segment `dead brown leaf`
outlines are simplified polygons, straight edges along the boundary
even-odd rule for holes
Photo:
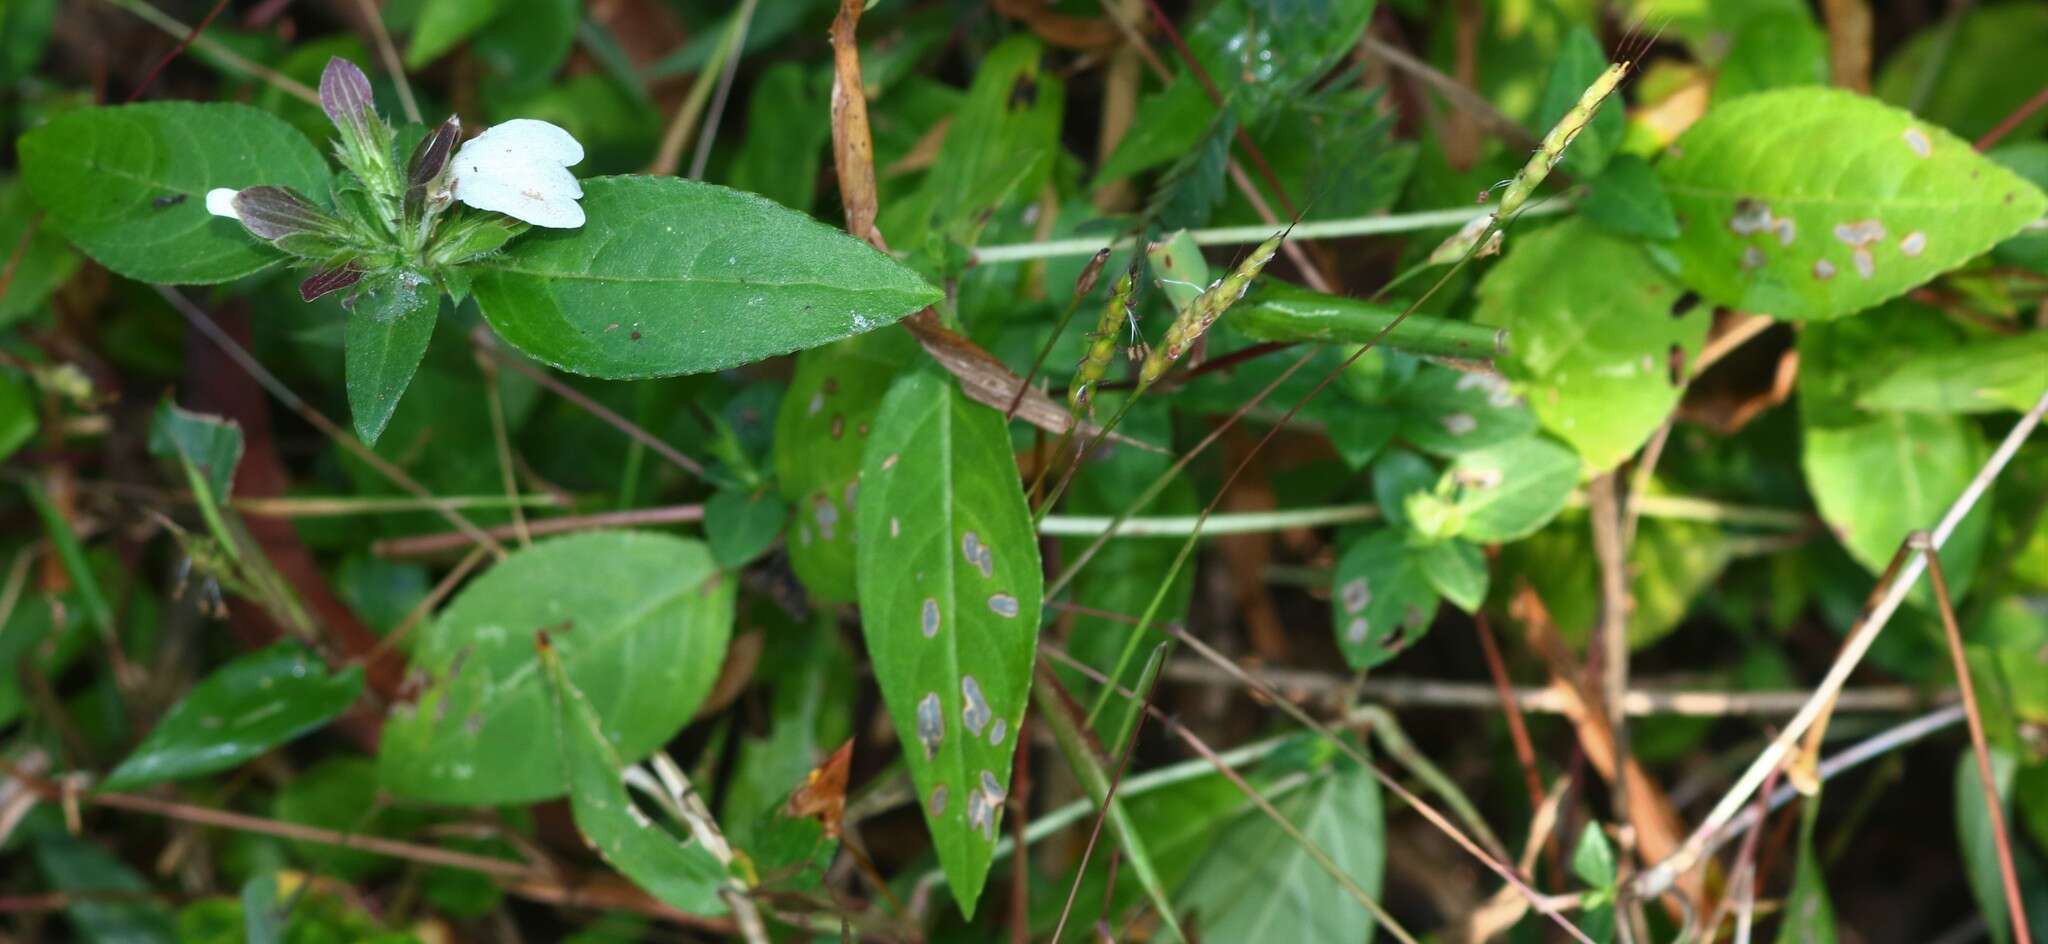
[[[792,793],[787,802],[786,811],[790,816],[816,818],[823,824],[825,836],[837,839],[841,834],[853,739],[849,738],[822,763],[808,773],[803,783]]]

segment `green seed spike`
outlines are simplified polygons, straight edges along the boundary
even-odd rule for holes
[[[1095,330],[1090,336],[1091,341],[1069,389],[1069,401],[1076,415],[1085,414],[1092,402],[1095,386],[1106,374],[1117,348],[1117,337],[1123,323],[1133,310],[1135,295],[1135,280],[1131,271],[1126,271],[1113,286],[1112,294],[1101,315]]]
[[[1505,220],[1518,210],[1561,159],[1571,143],[1590,122],[1598,108],[1615,89],[1630,67],[1630,62],[1624,61],[1613,64],[1590,85],[1577,102],[1544,137],[1536,151],[1507,187],[1495,215],[1496,219]]]
[[[1281,231],[1262,243],[1231,272],[1208,287],[1181,312],[1169,329],[1161,345],[1148,356],[1140,370],[1139,385],[1141,389],[1153,383],[1198,340],[1233,305],[1247,292],[1252,282],[1276,255],[1288,231]]]

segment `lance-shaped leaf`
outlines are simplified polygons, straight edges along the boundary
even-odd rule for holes
[[[439,310],[440,291],[423,277],[405,270],[374,276],[351,305],[345,330],[345,379],[355,430],[365,444],[376,444],[427,351]]]
[[[915,273],[857,239],[757,196],[680,178],[621,176],[586,181],[582,204],[588,221],[581,228],[530,233],[500,253],[475,262],[472,290],[493,327],[512,344],[552,366],[593,377],[632,379],[712,371],[815,346],[885,326],[938,300],[942,294]]]
[[[435,802],[475,804],[526,802],[557,796],[566,789],[556,757],[546,686],[532,653],[533,632],[548,628],[572,682],[595,695],[606,736],[621,757],[634,762],[675,735],[694,713],[722,665],[733,618],[734,583],[720,576],[702,543],[659,534],[624,531],[587,533],[540,542],[510,556],[467,586],[419,639],[411,665],[426,684],[416,703],[395,708],[385,727],[379,758],[381,781],[388,790]]]
[[[716,915],[727,910],[717,893],[730,877],[716,857],[701,842],[688,842],[664,829],[636,807],[623,781],[623,763],[607,734],[605,724],[585,694],[572,682],[554,645],[543,634],[538,656],[552,705],[552,730],[560,751],[560,769],[568,787],[576,827],[602,858],[638,885],[667,904],[695,914]],[[529,756],[534,763],[547,763],[547,758]]]
[[[1028,699],[1043,584],[1039,555],[1011,448],[1000,413],[966,399],[948,378],[917,372],[897,382],[883,402],[865,453],[858,503],[858,581],[864,633],[877,680],[899,736],[938,855],[958,904],[970,917],[986,877],[1008,787],[1013,741]]]
[[[2020,176],[1977,153],[1968,142],[1896,108],[1837,89],[1802,87],[1759,93],[1718,105],[1680,137],[1660,167],[1683,230],[1675,246],[1684,282],[1714,303],[1794,320],[1836,318],[1888,300],[1982,253],[2043,214],[2048,197]]]
[[[24,180],[56,230],[110,270],[136,280],[165,284],[207,284],[232,280],[257,272],[285,257],[253,238],[232,220],[210,214],[204,201],[209,190],[273,185],[315,195],[329,190],[329,167],[309,142],[286,122],[246,105],[161,102],[72,110],[21,136],[18,148]]]
[[[126,789],[226,770],[322,725],[348,708],[362,691],[363,675],[358,667],[330,674],[317,658],[294,646],[281,646],[243,656],[219,670],[189,691],[103,783],[107,789]]]

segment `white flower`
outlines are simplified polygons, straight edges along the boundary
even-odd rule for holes
[[[566,169],[584,159],[583,147],[566,131],[550,123],[532,119],[517,119],[493,126],[461,146],[453,161],[454,198],[477,209],[499,212],[537,226],[556,228],[579,228],[585,221],[584,211],[576,201],[583,195],[577,179]]]
[[[234,205],[234,201],[240,191],[233,188],[216,188],[209,191],[205,198],[205,204],[208,211],[214,215],[240,220],[241,218]]]

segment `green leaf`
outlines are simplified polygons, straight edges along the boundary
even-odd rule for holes
[[[1590,182],[1588,194],[1577,207],[1585,219],[1613,235],[1663,241],[1675,240],[1680,234],[1677,218],[1655,170],[1642,158],[1632,154],[1620,154],[1611,159],[1604,171]]]
[[[1969,888],[1994,944],[2006,944],[2013,939],[2009,906],[2005,896],[1994,831],[1985,800],[1983,783],[1974,753],[1966,748],[1958,756],[1954,781],[1954,799],[1957,835]],[[2047,904],[2048,870],[2030,847],[2020,840],[2012,809],[2017,764],[2011,755],[1994,747],[1990,754],[1992,776],[2011,844],[2016,874],[2033,939],[2048,931],[2048,919],[2042,918],[2042,905]]]
[[[991,212],[1013,199],[1034,199],[1049,177],[1057,154],[1064,107],[1064,83],[1058,73],[1044,68],[1044,45],[1026,32],[1012,35],[980,57],[973,72],[974,79],[926,177],[925,188],[932,198],[931,231],[970,246]]]
[[[1967,485],[1987,452],[1980,433],[1960,417],[1886,412],[1859,423],[1834,427],[1806,427],[1802,464],[1820,514],[1855,559],[1873,573],[1882,572],[1909,531],[1933,527]],[[1983,544],[1985,518],[1981,504],[1944,546],[1942,557],[1950,581],[1965,587]]]
[[[723,568],[736,571],[767,551],[780,533],[789,515],[789,506],[779,496],[733,489],[724,489],[713,495],[705,504],[704,529],[712,557]]]
[[[778,411],[771,450],[780,494],[793,505],[793,526],[787,546],[792,568],[811,596],[822,603],[851,602],[856,598],[855,549],[858,485],[863,454],[876,413],[890,384],[916,353],[916,344],[902,332],[873,332],[801,354]]]
[[[2048,140],[2011,140],[1987,152],[1987,156],[2012,170],[2041,188],[2048,188]],[[1994,257],[2001,261],[2025,267],[2037,273],[2048,273],[2048,233],[2031,227],[2027,231],[2003,241],[1994,250]]]
[[[499,15],[504,5],[504,0],[423,0],[406,51],[406,67],[416,71],[439,58]]]
[[[0,6],[0,83],[12,84],[32,72],[39,64],[49,40],[59,3],[55,0],[15,0]]]
[[[1803,7],[1760,12],[1742,20],[1716,73],[1711,98],[1717,104],[1748,94],[1786,87],[1825,85],[1829,79],[1829,55],[1826,35],[1815,22],[1810,12]]]
[[[583,0],[529,0],[501,13],[472,36],[471,52],[510,93],[547,86],[574,47],[578,37]]]
[[[1536,126],[1545,130],[1558,123],[1579,101],[1587,89],[1610,66],[1607,56],[1597,37],[1584,26],[1574,26],[1566,36],[1558,51],[1536,111]],[[1624,105],[1617,95],[1604,102],[1564,154],[1561,164],[1564,170],[1574,175],[1593,176],[1605,166],[1621,139],[1624,128]]]
[[[1573,874],[1590,887],[1581,915],[1580,929],[1597,944],[1603,944],[1613,939],[1615,916],[1614,906],[1616,871],[1613,851],[1598,822],[1587,822],[1573,853],[1572,864]]]
[[[1217,110],[1201,86],[1191,75],[1180,74],[1161,91],[1147,94],[1138,102],[1135,120],[1127,133],[1097,170],[1093,183],[1097,187],[1108,185],[1145,170],[1172,162],[1195,147],[1214,118]]]
[[[1965,137],[1976,139],[2019,110],[2041,87],[2038,70],[2013,64],[2030,62],[2040,49],[2048,47],[2048,9],[2029,3],[1996,3],[1979,5],[1963,14],[1952,37],[1942,35],[1949,29],[1943,20],[1934,20],[1886,59],[1873,84],[1875,95],[1890,103],[1909,108]],[[2048,124],[2048,111],[2036,111],[2012,129],[2010,138],[2035,138]],[[1911,103],[1931,69],[1935,73],[1923,107]]]
[[[639,810],[625,785],[622,772],[625,765],[599,712],[571,678],[573,671],[564,666],[566,656],[543,642],[538,660],[547,686],[550,724],[544,728],[558,747],[561,765],[557,773],[568,785],[573,815],[578,830],[605,861],[664,903],[697,915],[723,914],[727,908],[717,893],[730,877],[719,861],[701,842],[683,842]]]
[[[41,836],[34,845],[37,866],[55,890],[70,894],[64,910],[80,941],[96,944],[170,944],[175,938],[171,915],[160,903],[147,897],[133,901],[134,896],[148,896],[153,892],[146,880],[120,860],[89,841],[58,831]]]
[[[1019,729],[1029,692],[1043,585],[1036,539],[1001,414],[971,401],[945,376],[919,371],[896,382],[884,400],[866,450],[858,502],[858,580],[863,630],[874,673],[897,731],[941,865],[962,912],[972,915],[991,860],[1015,745],[1008,737]]]
[[[807,212],[815,202],[818,176],[831,125],[813,118],[828,107],[824,94],[812,83],[804,67],[794,62],[781,62],[765,70],[749,92],[746,137],[729,170],[732,187],[758,193],[786,207]]]
[[[1778,944],[1833,944],[1837,939],[1836,924],[1832,906],[1827,896],[1822,868],[1813,840],[1819,809],[1819,795],[1806,798],[1802,811],[1797,862],[1791,891],[1784,903],[1784,914],[1776,940]]]
[[[28,385],[12,371],[0,370],[0,461],[4,461],[33,437],[40,424],[37,407]]]
[[[329,165],[305,138],[284,121],[243,104],[160,102],[72,110],[23,135],[18,144],[23,179],[54,229],[110,270],[139,281],[169,284],[207,284],[232,280],[258,272],[283,258],[275,249],[248,234],[237,221],[211,215],[204,204],[210,189],[276,185],[319,196],[329,191]]]
[[[433,802],[471,804],[527,802],[557,796],[565,789],[557,766],[532,761],[555,754],[545,683],[531,653],[535,632],[548,629],[574,684],[600,695],[599,716],[616,751],[632,762],[669,740],[692,717],[722,666],[733,619],[734,582],[719,573],[700,542],[641,531],[590,532],[548,540],[513,554],[467,585],[418,640],[411,668],[428,680],[416,704],[395,708],[386,725],[379,759],[381,781],[394,793]]]
[[[1664,637],[1683,619],[1701,593],[1718,579],[1731,558],[1728,536],[1716,526],[1690,522],[1644,518],[1639,524],[1637,539],[1629,549],[1628,568],[1634,605],[1628,627],[1629,645],[1638,650]],[[1541,594],[1563,639],[1571,645],[1583,645],[1598,616],[1598,567],[1584,514],[1568,514],[1529,537],[1502,548],[1500,570],[1526,580]]]
[[[362,692],[363,678],[359,667],[332,673],[312,654],[288,644],[249,654],[232,661],[193,687],[150,731],[146,738],[103,782],[104,789],[123,790],[166,781],[184,779],[229,769],[321,726],[346,710]]]
[[[1191,911],[1205,941],[1335,942],[1371,940],[1375,919],[1354,896],[1261,810],[1243,813],[1218,838],[1178,896]],[[1367,895],[1379,896],[1386,858],[1385,819],[1378,784],[1368,769],[1343,757],[1306,787],[1273,805]]]
[[[300,773],[276,793],[270,811],[280,821],[350,833],[376,836],[401,837],[424,824],[421,812],[391,806],[379,799],[376,764],[367,757],[352,755],[331,756]],[[326,843],[303,841],[290,844],[296,858],[345,881],[357,882],[397,867],[400,863],[388,856]]]
[[[1511,241],[1507,256],[1482,281],[1476,321],[1507,328],[1514,342],[1500,366],[1520,386],[1543,427],[1572,445],[1589,466],[1598,471],[1610,470],[1631,455],[1668,416],[1681,395],[1683,378],[1672,376],[1674,358],[1688,365],[1696,358],[1712,319],[1709,306],[1676,306],[1682,290],[1655,267],[1645,253],[1631,242],[1603,233],[1585,221],[1572,220]]]
[[[1947,349],[1913,352],[1909,359],[1869,385],[1856,402],[1859,407],[1874,412],[1893,411],[1915,413],[1979,413],[2029,409],[2048,388],[2048,332],[2034,331],[2023,334],[1993,337]]]
[[[1615,888],[1616,876],[1615,860],[1612,848],[1598,822],[1588,822],[1582,832],[1572,857],[1572,870],[1574,875],[1593,889],[1607,890]]]
[[[1452,463],[1439,484],[1439,491],[1451,493],[1465,520],[1460,536],[1480,544],[1515,541],[1536,531],[1562,510],[1580,477],[1580,462],[1570,451],[1541,436],[1532,436],[1460,455]]]
[[[1418,557],[1409,547],[1405,533],[1395,529],[1378,529],[1350,544],[1336,566],[1331,601],[1338,644],[1352,668],[1364,670],[1387,661],[1421,638],[1429,629],[1439,602],[1438,594],[1423,571]]]
[[[1446,599],[1468,613],[1474,612],[1484,600],[1489,580],[1488,567],[1483,551],[1476,545],[1464,540],[1452,539],[1422,546],[1416,550],[1422,571],[1432,587]]]
[[[166,399],[158,405],[150,427],[149,448],[152,455],[168,458],[177,458],[188,464],[209,491],[209,500],[223,504],[230,496],[235,472],[245,447],[239,425],[232,421],[183,409]]]
[[[278,889],[276,875],[263,875],[249,879],[242,887],[240,902],[243,915],[243,937],[247,944],[281,944],[285,932],[284,915],[278,907]]]
[[[11,255],[26,234],[30,237],[18,260],[5,263],[12,266],[13,274],[4,294],[0,296],[0,327],[9,324],[35,312],[49,295],[71,278],[80,263],[78,255],[57,235],[40,226],[30,235],[33,210],[26,188],[11,180],[0,183],[0,251]]]
[[[1406,449],[1392,448],[1383,453],[1373,465],[1371,482],[1374,498],[1383,516],[1390,525],[1404,528],[1413,526],[1407,515],[1407,502],[1410,495],[1428,491],[1441,477],[1439,470],[1422,456]]]
[[[1231,323],[1250,337],[1262,341],[1306,341],[1355,344],[1372,343],[1401,314],[1402,306],[1381,305],[1362,299],[1334,296],[1271,279],[1261,279],[1243,303],[1231,308]],[[1377,342],[1383,347],[1417,354],[1488,360],[1508,349],[1507,333],[1467,322],[1412,313]],[[1197,293],[1206,283],[1195,286]]]
[[[1793,320],[1838,318],[1877,305],[1976,256],[2041,216],[2048,203],[2040,189],[1974,151],[1967,141],[1877,101],[1832,88],[1793,88],[1750,95],[1715,107],[1681,136],[1660,168],[1683,231],[1674,247],[1685,283],[1716,304]]]
[[[528,232],[502,252],[475,263],[472,291],[491,325],[514,346],[560,369],[611,379],[632,379],[713,371],[830,342],[890,324],[942,297],[920,276],[852,237],[755,195],[676,178],[625,176],[584,181],[586,224],[578,229]]]
[[[411,272],[391,272],[368,280],[347,316],[345,332],[345,373],[347,390],[356,433],[365,444],[374,445],[384,431],[425,355],[440,311],[440,290]]]
[[[1197,243],[1186,229],[1180,229],[1147,246],[1146,255],[1152,277],[1172,309],[1177,312],[1184,309],[1207,288],[1211,281],[1210,268]]]

